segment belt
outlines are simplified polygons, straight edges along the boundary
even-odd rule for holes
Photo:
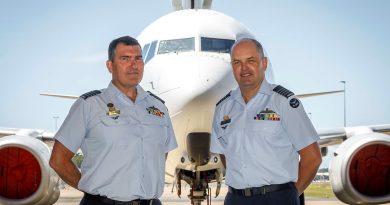
[[[142,199],[138,199],[130,201],[119,201],[111,199],[105,196],[95,195],[90,194],[88,193],[84,193],[84,197],[87,199],[98,201],[106,204],[115,205],[152,205],[153,201],[153,199],[146,200]]]
[[[235,195],[244,196],[248,197],[258,195],[264,195],[268,193],[283,190],[288,189],[295,185],[292,183],[294,182],[288,182],[290,183],[281,184],[267,185],[260,187],[256,187],[241,189],[236,189],[229,186],[228,191],[233,194]]]

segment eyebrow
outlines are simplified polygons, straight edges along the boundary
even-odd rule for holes
[[[254,56],[250,56],[250,57],[242,59],[243,60],[252,60],[256,58]],[[233,59],[233,63],[235,61],[241,61],[241,59]]]

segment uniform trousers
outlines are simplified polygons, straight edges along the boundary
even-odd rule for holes
[[[224,205],[300,205],[299,200],[297,189],[293,183],[289,183],[289,188],[281,190],[270,192],[263,194],[248,196],[239,195],[229,192],[227,194],[224,201]]]
[[[109,199],[110,198],[94,195],[92,195],[85,193],[80,203],[80,205],[162,205],[161,201],[159,199],[145,200],[136,200],[125,202]]]

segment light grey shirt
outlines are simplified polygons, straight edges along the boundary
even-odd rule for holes
[[[277,86],[269,83],[264,79],[257,94],[246,104],[243,99],[239,89],[234,90],[217,105],[214,117],[211,144],[211,151],[215,153],[224,154],[227,162],[226,179],[226,184],[234,188],[239,189],[254,187],[258,187],[271,184],[280,184],[290,182],[296,182],[298,177],[298,170],[299,156],[297,152],[303,148],[319,140],[319,138],[301,103],[296,98],[289,90],[278,93],[272,90]]]
[[[158,99],[137,85],[137,98],[134,103],[111,83],[98,94],[84,95],[86,99],[80,98],[73,104],[67,117],[54,138],[60,142],[71,151],[76,152],[80,147],[84,155],[84,160],[81,166],[81,178],[78,185],[79,189],[91,194],[105,196],[115,200],[128,201],[141,198],[145,199],[158,198],[163,194],[165,167],[165,154],[177,147],[176,141],[168,111],[165,105]],[[113,103],[110,109],[108,103]]]

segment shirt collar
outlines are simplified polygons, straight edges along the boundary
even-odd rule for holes
[[[271,84],[269,84],[267,80],[264,78],[260,86],[260,88],[257,93],[265,94],[266,95],[271,95],[272,93],[272,88]],[[236,88],[236,89],[232,91],[232,97],[236,100],[240,101],[244,100],[242,98],[241,92],[239,87]]]
[[[107,88],[108,94],[109,92],[110,97],[117,97],[127,102],[132,101],[121,91],[111,82],[110,82]],[[136,86],[137,92],[136,102],[139,101],[140,101],[147,97],[148,93],[139,85]]]
[[[267,80],[264,78],[261,85],[259,91],[258,89],[258,93],[261,93],[267,95],[271,95],[272,93],[272,89],[271,84],[269,84]]]

